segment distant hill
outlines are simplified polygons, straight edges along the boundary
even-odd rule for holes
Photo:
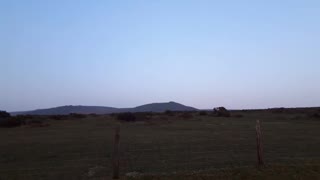
[[[73,106],[69,105],[71,106],[63,106],[45,109],[40,109],[31,111],[17,112],[13,112],[9,114],[16,115],[21,115],[25,114],[36,115],[64,115],[72,113],[87,114],[95,113],[96,114],[107,114],[119,111],[119,109],[110,107],[94,106]]]
[[[71,113],[86,114],[107,114],[125,112],[165,112],[166,110],[177,111],[193,111],[198,109],[191,107],[187,106],[174,102],[169,102],[167,103],[156,103],[148,104],[140,106],[133,108],[116,108],[112,107],[94,106],[63,106],[45,109],[41,109],[30,111],[16,112],[12,112],[9,114],[14,115],[27,115],[25,114],[34,115],[66,115]]]
[[[191,107],[187,106],[174,102],[170,102],[168,103],[156,103],[148,104],[140,106],[133,108],[133,111],[136,112],[163,112],[167,110],[176,111],[194,111],[198,109]]]

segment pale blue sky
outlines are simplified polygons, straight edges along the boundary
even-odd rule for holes
[[[320,106],[320,1],[316,0],[253,0],[249,1],[229,0],[218,1],[212,0],[62,0],[0,0],[0,109],[10,111],[27,110],[65,105],[99,105],[121,107],[131,107],[152,102],[175,101],[199,108],[211,108],[217,106],[224,106],[228,108],[260,108],[275,107]]]

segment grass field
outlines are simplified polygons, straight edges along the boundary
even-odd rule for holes
[[[308,111],[298,111],[277,113],[269,111],[235,111],[231,114],[239,116],[229,118],[197,115],[199,114],[194,112],[192,117],[185,117],[177,115],[170,116],[163,114],[156,114],[149,120],[133,122],[120,122],[110,115],[92,116],[81,119],[54,120],[39,116],[50,125],[46,127],[38,127],[24,126],[13,128],[0,128],[0,180],[23,179],[29,180],[46,179],[107,179],[111,177],[112,167],[111,169],[114,133],[115,128],[119,123],[121,127],[120,137],[121,145],[121,176],[125,179],[273,179],[320,179],[320,119],[307,115],[318,109],[312,109]],[[261,120],[264,154],[267,167],[261,170],[256,169],[255,120]],[[139,174],[139,177],[126,177],[126,174]]]

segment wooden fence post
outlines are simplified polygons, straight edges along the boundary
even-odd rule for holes
[[[257,152],[258,166],[260,167],[264,166],[263,156],[263,152],[261,138],[261,131],[260,122],[258,119],[256,122],[256,138],[257,148]]]
[[[113,179],[119,179],[119,174],[120,158],[119,148],[120,140],[120,126],[117,126],[115,129],[114,149],[113,160]]]

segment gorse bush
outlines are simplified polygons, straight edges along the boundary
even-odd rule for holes
[[[69,116],[71,116],[73,118],[78,119],[82,119],[88,117],[84,114],[72,113],[71,112]]]
[[[193,116],[192,112],[182,112],[182,113],[179,117],[183,119],[192,119],[193,117]]]
[[[43,120],[37,119],[39,120],[32,120],[27,122],[27,126],[28,125],[31,127],[45,127],[49,126],[49,123],[47,123]]]
[[[24,120],[23,122],[22,120],[15,117],[9,117],[11,118],[7,118],[0,121],[0,127],[10,128],[15,127],[22,126],[20,125],[24,124]]]
[[[204,116],[208,115],[207,111],[200,111],[199,114],[200,116]]]
[[[138,113],[134,113],[134,115],[136,119],[137,120],[142,121],[151,120],[153,116],[153,113],[151,112],[136,112]]]
[[[4,111],[0,111],[0,118],[8,118],[12,116],[8,113],[9,112]]]
[[[28,115],[18,115],[14,117],[17,119],[23,121],[33,119],[38,116]]]
[[[127,112],[129,113],[121,113],[117,115],[117,119],[123,121],[131,122],[136,121],[136,117],[133,113]]]
[[[213,115],[219,117],[230,117],[231,116],[229,111],[224,107],[216,107],[218,108],[214,108],[213,111]]]
[[[312,113],[308,115],[309,118],[320,119],[320,113]]]
[[[94,113],[90,113],[89,116],[94,117],[98,117],[99,115]]]
[[[286,109],[282,107],[280,108],[271,108],[269,109],[271,112],[272,113],[278,114],[283,113],[287,110]]]
[[[58,120],[63,120],[68,119],[68,115],[51,115],[50,114],[49,119]]]
[[[165,113],[165,114],[169,116],[173,116],[174,114],[174,112],[170,110],[166,110]]]
[[[19,126],[23,124],[23,120],[18,116],[14,117],[11,117],[11,115],[5,111],[0,111],[0,127],[11,128],[11,127],[15,127]]]

